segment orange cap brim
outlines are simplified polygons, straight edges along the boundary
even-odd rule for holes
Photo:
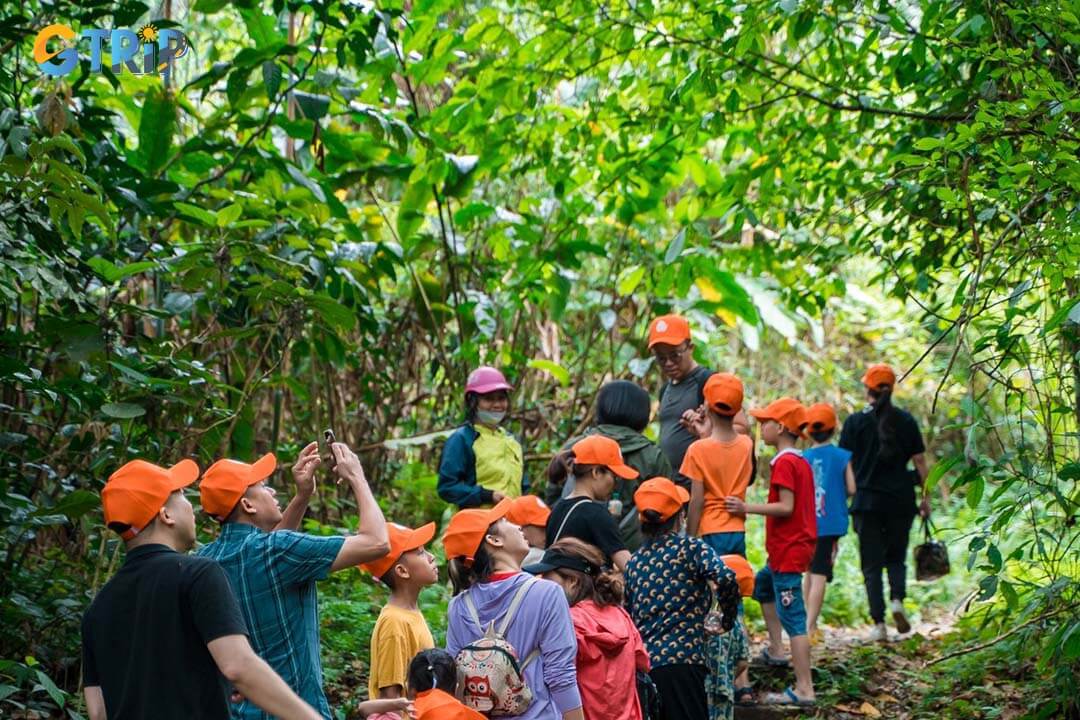
[[[690,339],[690,337],[679,334],[678,335],[666,334],[654,337],[649,340],[647,348],[651,350],[655,345],[662,344],[668,344],[674,346],[678,346]]]
[[[634,479],[639,476],[639,472],[628,465],[624,464],[620,464],[616,465],[611,465],[607,467],[618,476],[624,479]]]
[[[372,562],[360,564],[360,568],[379,578],[386,574],[398,561],[403,554],[425,546],[434,538],[437,527],[435,522],[431,522],[411,531],[399,546],[391,549],[390,554]]]
[[[200,474],[200,470],[196,462],[190,459],[184,459],[168,469],[168,474],[173,484],[173,491],[185,488],[191,485],[196,481]]]

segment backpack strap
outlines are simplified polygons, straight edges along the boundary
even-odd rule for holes
[[[586,502],[592,502],[587,498],[582,498],[582,501],[573,505],[564,517],[562,522],[559,527],[550,544],[553,544],[559,540],[569,518],[576,509]]]
[[[536,577],[529,577],[521,586],[516,593],[501,622],[498,628],[498,634],[504,637],[508,628],[516,612],[523,600],[528,590],[536,581]]]
[[[470,615],[483,634],[484,628],[480,620],[477,608],[469,590],[462,593],[462,599]]]
[[[539,647],[527,656],[520,666],[522,674],[524,677],[524,672],[527,666],[538,657],[540,656],[541,652]]]

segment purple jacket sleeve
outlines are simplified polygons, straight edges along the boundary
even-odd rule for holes
[[[544,608],[540,626],[540,647],[544,681],[557,709],[562,713],[582,707],[582,703],[577,683],[576,661],[577,643],[572,620],[564,593],[556,584],[545,588]]]

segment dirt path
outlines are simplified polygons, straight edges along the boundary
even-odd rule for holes
[[[834,718],[838,720],[859,720],[867,718],[895,718],[899,720],[936,716],[927,703],[927,695],[933,685],[926,679],[939,670],[925,665],[926,661],[937,656],[940,643],[954,628],[952,616],[943,616],[931,621],[914,624],[910,633],[900,637],[891,629],[889,642],[881,643],[870,639],[871,627],[851,628],[825,628],[825,639],[813,648],[814,677],[819,705],[813,709],[761,705],[736,708],[736,720],[772,720],[778,718]],[[751,681],[757,692],[780,691],[794,682],[792,670],[751,663]],[[765,645],[764,635],[751,639],[751,656]]]

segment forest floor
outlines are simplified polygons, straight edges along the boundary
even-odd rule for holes
[[[825,640],[813,648],[814,679],[818,703],[813,709],[757,705],[736,708],[736,720],[761,720],[805,718],[827,718],[839,720],[864,720],[868,718],[885,718],[901,720],[990,718],[1008,720],[1030,713],[1034,699],[1025,697],[1023,675],[1031,669],[1006,666],[981,667],[973,678],[972,668],[962,663],[959,668],[947,663],[927,665],[936,659],[962,649],[962,633],[957,631],[954,616],[944,614],[927,621],[914,623],[910,633],[899,637],[891,627],[889,642],[875,642],[870,638],[871,626],[852,628],[824,628]],[[751,679],[756,692],[781,691],[795,680],[791,670],[771,668],[751,663]],[[765,645],[764,635],[751,638],[751,656]]]

